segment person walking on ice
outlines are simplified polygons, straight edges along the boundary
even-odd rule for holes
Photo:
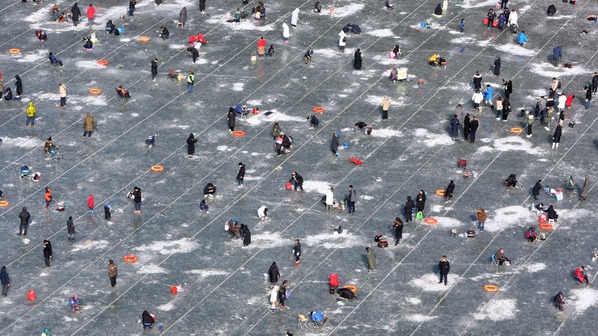
[[[450,263],[446,255],[443,255],[439,262],[438,266],[439,272],[440,277],[439,284],[443,282],[444,279],[444,284],[446,287],[447,283],[447,277],[450,270]]]
[[[117,266],[112,259],[109,259],[108,272],[108,273],[110,280],[111,287],[115,287],[116,285],[116,283],[118,272]]]

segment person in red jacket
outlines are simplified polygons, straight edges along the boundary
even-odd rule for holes
[[[91,27],[94,23],[95,13],[95,9],[92,4],[89,4],[88,8],[87,9],[87,13],[88,23]]]
[[[265,49],[267,42],[264,38],[262,35],[258,41],[257,46],[258,57],[263,57],[265,54]]]
[[[95,200],[93,195],[90,195],[87,200],[88,210],[89,208],[90,212],[93,212],[95,207]]]
[[[565,105],[566,106],[569,111],[573,102],[573,99],[576,97],[572,94],[568,95],[566,100]]]
[[[586,285],[590,285],[589,280],[586,274],[585,273],[585,267],[583,266],[579,266],[575,271],[575,278],[582,283],[585,283]]]

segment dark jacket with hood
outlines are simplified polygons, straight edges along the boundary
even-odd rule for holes
[[[273,262],[270,267],[268,271],[269,281],[272,283],[277,283],[279,279],[280,275],[278,268],[275,262]]]
[[[426,197],[425,192],[422,191],[422,193],[417,195],[416,198],[416,202],[417,210],[419,211],[423,211],[425,207]]]
[[[29,212],[28,212],[26,207],[23,207],[21,212],[19,215],[20,220],[22,225],[26,225],[29,224],[30,216]]]
[[[78,3],[76,3],[72,6],[71,10],[72,18],[73,21],[79,21],[79,19],[81,16],[81,12],[78,6]]]
[[[187,151],[188,155],[194,155],[195,149],[195,143],[197,143],[198,139],[194,137],[194,135],[192,132],[187,139],[186,142],[188,146],[188,147]]]
[[[408,196],[404,207],[404,211],[405,215],[407,215],[411,214],[415,205],[411,197],[412,196]]]
[[[7,267],[3,266],[0,271],[0,283],[1,285],[6,286],[10,284],[10,279],[9,275],[6,270],[6,268]]]

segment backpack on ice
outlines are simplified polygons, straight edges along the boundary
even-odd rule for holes
[[[377,234],[375,237],[374,241],[376,242],[378,247],[383,248],[388,247],[388,241],[384,239],[383,235],[381,234]]]
[[[355,294],[351,289],[347,288],[338,288],[336,292],[341,296],[339,297],[346,299],[351,300],[355,298]]]

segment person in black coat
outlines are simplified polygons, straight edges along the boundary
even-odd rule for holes
[[[424,191],[425,190],[420,190],[417,196],[416,197],[416,207],[418,212],[423,212],[423,211],[425,207],[426,199],[426,195]]]
[[[68,240],[75,240],[74,236],[75,234],[75,228],[72,216],[69,216],[68,220],[67,221],[67,226]]]
[[[505,123],[507,121],[508,117],[509,114],[511,110],[511,106],[510,102],[508,98],[505,98],[503,101],[503,108],[502,119]]]
[[[15,79],[16,93],[15,99],[19,100],[23,90],[22,81],[19,75],[15,75]]]
[[[592,89],[590,87],[586,87],[585,92],[586,90],[586,100],[585,105],[586,109],[589,109],[591,105],[592,95]]]
[[[440,276],[439,284],[443,282],[444,279],[444,284],[447,285],[447,278],[448,274],[450,271],[450,263],[447,258],[446,256],[442,256],[442,257],[438,265],[439,272]]]
[[[554,133],[552,139],[552,148],[557,150],[561,139],[562,131],[562,127],[559,123],[559,125],[557,125]]]
[[[276,284],[278,282],[279,278],[281,275],[279,272],[276,262],[273,262],[270,267],[268,271],[269,282],[272,284]]]
[[[18,235],[27,235],[27,230],[29,225],[30,219],[30,213],[28,212],[26,207],[23,207],[22,210],[19,215],[20,223],[19,231]]]
[[[189,158],[193,157],[193,156],[195,152],[195,144],[197,143],[198,139],[199,138],[195,138],[194,134],[192,132],[187,139],[186,142],[188,147],[187,149],[187,153]]]
[[[330,148],[334,155],[338,156],[338,152],[337,152],[339,144],[339,136],[337,132],[334,132],[333,135]]]
[[[142,314],[142,321],[143,327],[144,329],[149,328],[151,329],[153,326],[155,322],[154,318],[151,315],[146,309]]]
[[[13,95],[11,90],[9,86],[8,89],[7,87],[4,93],[4,99],[7,101],[9,101],[13,99]]]
[[[43,253],[46,267],[50,267],[50,261],[52,257],[53,253],[52,252],[52,248],[51,244],[49,240],[44,240],[43,243],[44,246]]]
[[[497,78],[500,75],[501,61],[500,57],[496,57],[494,63],[494,74]]]
[[[403,227],[404,225],[400,218],[398,217],[396,217],[393,224],[395,238],[395,246],[399,244],[399,243],[402,238]]]
[[[474,90],[481,90],[482,84],[482,77],[477,70],[473,78],[474,88]]]
[[[111,208],[109,202],[107,202],[104,207],[104,212],[106,222],[111,220]]]
[[[409,223],[411,220],[412,222],[412,215],[415,205],[411,197],[412,196],[407,196],[407,200],[404,206],[404,214],[406,222]]]
[[[434,15],[438,16],[442,16],[443,13],[442,6],[441,4],[438,4],[435,9],[434,11]]]
[[[10,279],[9,275],[6,270],[6,266],[3,266],[0,270],[0,283],[2,286],[2,296],[7,296],[8,290],[8,289],[10,286]]]
[[[130,16],[134,16],[136,1],[138,0],[130,0],[129,2],[128,11],[128,15]]]
[[[360,48],[357,48],[354,54],[354,59],[353,63],[354,69],[359,70],[362,68],[362,60]]]
[[[300,263],[300,259],[302,251],[301,243],[300,243],[299,239],[295,239],[295,240],[292,253],[293,253],[294,260],[295,258],[294,264],[297,265]]]
[[[206,0],[199,0],[199,8],[201,13],[204,13],[206,8]]]
[[[205,185],[203,192],[204,191],[204,197],[206,196],[211,196],[213,197],[216,192],[217,189],[216,186],[212,183],[211,182]]]
[[[463,126],[463,130],[464,138],[466,141],[469,140],[469,135],[471,126],[470,117],[469,113],[467,113],[464,118]]]
[[[238,172],[236,176],[236,180],[238,184],[238,188],[239,187],[243,186],[245,171],[245,165],[241,162],[238,163],[239,168]]]
[[[71,9],[71,15],[74,27],[75,25],[76,27],[78,23],[81,16],[81,12],[78,6],[78,4],[79,3],[75,2]]]
[[[547,218],[550,220],[555,220],[555,222],[558,218],[558,215],[556,211],[553,206],[554,205],[550,205],[546,211],[547,213]]]
[[[251,234],[248,228],[245,224],[241,224],[240,227],[241,238],[242,236],[243,238],[243,247],[246,247],[250,245],[251,243]]]
[[[168,29],[165,26],[161,26],[159,36],[164,40],[168,38],[170,34]]]
[[[475,116],[474,115],[471,119],[470,126],[470,138],[471,138],[470,142],[473,143],[474,143],[476,135],[477,130],[479,126],[479,122]]]
[[[151,61],[151,68],[152,80],[156,81],[155,80],[158,73],[158,60],[159,59],[155,58]]]
[[[310,128],[314,128],[318,127],[319,123],[319,122],[318,118],[314,115],[313,114],[309,116],[308,115],[307,119],[309,122]]]
[[[199,53],[197,49],[195,47],[191,46],[190,45],[187,49],[187,51],[191,52],[193,62],[194,64],[199,56]]]
[[[135,186],[133,192],[134,202],[135,208],[134,213],[141,213],[141,201],[142,199],[141,194],[141,190],[139,187]]]
[[[234,131],[236,118],[236,112],[234,108],[233,107],[229,107],[229,110],[227,114],[227,124],[231,133]]]
[[[537,196],[541,195],[540,194],[540,192],[543,188],[541,182],[543,181],[539,180],[535,183],[535,184],[533,188],[532,189],[532,196],[533,196],[535,200],[537,200]]]
[[[504,81],[503,79],[503,85],[505,98],[508,99],[510,98],[510,95],[513,91],[512,80]]]
[[[547,15],[550,16],[554,16],[557,10],[554,4],[552,4],[548,7],[547,11]]]
[[[304,192],[303,187],[303,181],[304,183],[303,177],[296,172],[292,172],[291,177],[292,178],[288,181],[291,182],[293,184],[294,188],[294,192],[297,192],[299,188],[302,192],[303,193]]]
[[[455,185],[453,180],[450,180],[450,182],[445,190],[444,198],[446,202],[452,200]]]

